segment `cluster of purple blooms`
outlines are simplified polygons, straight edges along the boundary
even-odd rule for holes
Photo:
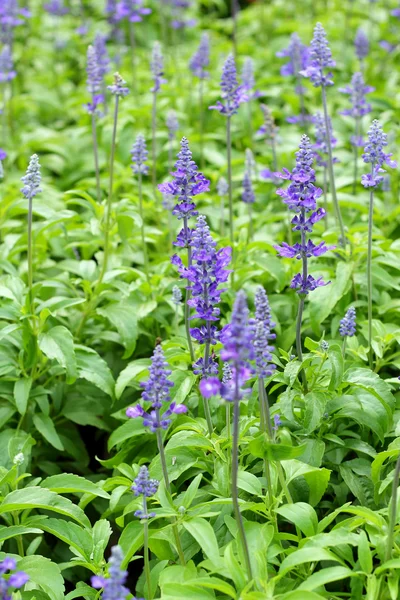
[[[271,376],[276,368],[276,365],[271,363],[272,359],[272,353],[275,348],[269,342],[276,338],[276,334],[271,331],[276,325],[272,320],[271,315],[271,311],[267,295],[263,287],[259,286],[256,293],[255,300],[255,317],[253,326],[254,330],[253,344],[255,356],[256,372],[260,378],[265,378]]]
[[[354,307],[350,307],[343,318],[340,322],[339,328],[339,332],[341,337],[351,337],[355,335],[356,331],[356,311]]]
[[[368,141],[365,146],[364,152],[362,156],[364,163],[371,164],[371,172],[363,175],[361,180],[364,187],[369,188],[376,188],[383,180],[382,174],[386,171],[381,167],[385,164],[391,168],[397,168],[397,163],[391,159],[392,153],[384,153],[383,148],[388,145],[387,136],[383,131],[379,121],[374,120],[371,125],[368,132]]]
[[[359,120],[367,114],[371,112],[372,109],[370,104],[366,100],[366,94],[373,92],[376,88],[365,84],[363,76],[361,72],[358,72],[353,75],[350,85],[339,89],[339,91],[350,96],[352,105],[350,108],[343,110],[340,114],[353,117],[354,119]],[[362,136],[356,136],[351,137],[351,143],[355,146],[359,147],[363,145],[363,141]]]
[[[153,82],[153,86],[150,91],[157,94],[161,87],[162,84],[166,83],[167,80],[163,78],[164,72],[164,65],[163,56],[160,43],[156,41],[153,46],[150,64]]]
[[[250,149],[246,149],[246,159],[245,170],[243,179],[242,184],[242,201],[246,204],[253,204],[255,201],[255,195],[253,187],[252,176],[253,171],[254,167],[254,158],[253,154]]]
[[[325,74],[325,69],[335,68],[336,64],[332,58],[332,54],[328,44],[326,33],[323,27],[320,23],[317,23],[314,29],[314,34],[310,46],[310,54],[308,63],[305,69],[300,72],[304,77],[309,78],[314,87],[327,87],[333,85],[332,73],[329,71]]]
[[[16,72],[14,68],[13,58],[12,55],[11,50],[9,45],[5,45],[2,49],[0,53],[0,83],[3,83],[11,81],[16,77]]]
[[[166,120],[166,124],[168,131],[168,137],[171,142],[174,139],[179,128],[179,124],[176,113],[174,110],[169,110],[167,114]]]
[[[50,1],[44,4],[43,6],[46,11],[54,16],[59,17],[65,16],[69,12],[68,7],[65,6],[64,1],[65,0],[50,0]]]
[[[1,39],[4,44],[11,44],[13,35],[13,29],[18,26],[24,23],[26,18],[29,18],[31,15],[30,11],[26,8],[19,6],[18,0],[2,0],[0,3],[0,21]]]
[[[313,146],[315,150],[315,156],[317,164],[323,167],[327,167],[329,158],[327,133],[326,129],[324,116],[320,113],[318,113],[312,117],[315,128],[315,142]],[[336,147],[337,141],[333,136],[333,133],[331,119],[328,117],[329,133],[332,148]],[[337,158],[333,158],[333,162],[338,162]]]
[[[189,66],[194,76],[198,77],[201,80],[208,78],[209,74],[207,68],[210,62],[210,46],[209,35],[205,32],[201,35],[201,39],[197,50],[189,62]]]
[[[16,560],[7,556],[3,561],[0,562],[0,596],[1,600],[11,600],[13,590],[19,589],[29,581],[29,576],[25,572],[19,571],[12,573],[11,572],[16,570]]]
[[[259,91],[254,89],[255,88],[254,67],[254,63],[252,57],[247,57],[243,63],[242,74],[242,88],[246,95],[248,100],[256,99],[261,95]]]
[[[306,70],[309,64],[310,54],[310,50],[306,45],[302,43],[297,33],[292,33],[288,47],[276,53],[276,56],[282,58],[288,58],[288,62],[282,66],[280,72],[282,76],[293,77],[296,79],[295,91],[301,98],[304,93],[304,89],[299,80],[302,72]],[[303,114],[288,117],[287,121],[292,124],[301,123],[310,119],[308,115]]]
[[[167,429],[171,421],[169,418],[172,414],[181,414],[187,412],[187,408],[183,404],[177,405],[174,401],[171,404],[170,389],[174,384],[168,378],[171,372],[165,359],[163,351],[160,345],[157,345],[154,351],[151,364],[149,370],[149,379],[141,384],[144,389],[142,393],[142,399],[146,402],[151,402],[151,412],[146,412],[139,404],[133,407],[128,407],[125,414],[130,418],[142,417],[144,426],[149,427],[151,432],[154,433],[159,429]],[[160,411],[165,404],[169,404],[167,409],[161,416]]]
[[[121,76],[119,73],[115,73],[114,76],[114,82],[111,86],[107,86],[107,89],[114,95],[118,98],[122,97],[126,97],[129,93],[129,89],[126,84],[126,82]]]
[[[116,22],[126,20],[132,23],[142,22],[144,16],[151,14],[152,10],[143,6],[144,3],[143,0],[120,0],[113,8],[113,16]]]
[[[94,589],[103,589],[102,600],[123,600],[131,593],[125,585],[128,576],[128,572],[122,569],[122,564],[124,557],[121,548],[118,546],[114,546],[111,550],[111,555],[108,562],[108,577],[94,576],[91,579],[91,584]],[[134,597],[132,600],[136,600]]]
[[[231,271],[226,268],[231,259],[231,248],[227,247],[217,250],[216,243],[210,234],[210,230],[205,217],[201,215],[197,218],[196,226],[193,231],[190,243],[192,250],[192,262],[187,268],[178,256],[173,256],[173,263],[177,266],[181,277],[187,279],[191,293],[191,297],[188,301],[188,305],[196,310],[191,318],[204,320],[206,324],[199,327],[192,328],[189,333],[201,344],[215,345],[219,339],[219,333],[217,327],[213,324],[219,320],[220,312],[218,306],[221,295],[225,290],[219,286],[227,281]],[[194,365],[194,373],[206,376],[218,373],[218,365],[212,357],[208,357],[207,364],[202,357]]]
[[[284,179],[288,179],[290,183],[287,189],[278,188],[277,193],[282,197],[284,202],[295,214],[292,220],[293,230],[301,232],[301,243],[297,243],[292,246],[284,242],[275,248],[281,257],[302,259],[303,267],[309,257],[321,255],[334,247],[329,247],[322,241],[316,246],[311,239],[307,239],[307,234],[312,232],[314,224],[325,216],[325,210],[317,207],[317,201],[323,191],[314,185],[315,181],[315,172],[313,168],[314,154],[308,137],[303,135],[299,146],[299,150],[296,154],[296,165],[291,173],[285,168],[280,176]],[[320,276],[317,280],[303,269],[303,275],[299,273],[292,278],[291,287],[298,290],[298,294],[307,294],[318,287],[326,285]]]
[[[98,55],[94,46],[89,46],[87,53],[87,88],[92,100],[87,105],[87,110],[89,114],[97,114],[99,105],[104,101],[103,95],[100,93],[103,82],[103,77],[100,67],[99,69]]]
[[[149,519],[157,515],[153,512],[148,513],[147,508],[147,499],[155,495],[159,485],[159,481],[155,479],[150,479],[148,469],[146,466],[142,466],[139,471],[138,475],[135,479],[131,488],[135,496],[143,495],[143,510],[138,510],[134,512],[135,516],[141,519]]]
[[[42,189],[40,187],[41,180],[40,165],[38,156],[35,154],[31,156],[29,164],[25,175],[21,179],[24,185],[21,191],[27,200],[31,201],[37,194],[42,193]]]
[[[148,175],[149,167],[145,164],[148,158],[148,153],[144,136],[142,134],[138,134],[134,143],[131,150],[132,164],[131,166],[134,173],[137,174]]]
[[[361,63],[367,56],[369,52],[369,42],[368,38],[362,28],[358,28],[354,41],[355,51],[357,57]]]
[[[209,109],[216,110],[227,117],[231,117],[238,112],[240,104],[247,101],[248,97],[242,85],[239,85],[235,61],[234,57],[231,53],[227,58],[223,66],[220,85],[221,89],[221,96],[224,103],[220,101],[217,101],[216,105],[209,106]]]

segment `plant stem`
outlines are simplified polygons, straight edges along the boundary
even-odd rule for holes
[[[265,383],[263,378],[259,376],[258,381],[259,400],[260,408],[260,427],[261,431],[267,434],[269,439],[273,440],[273,434],[270,415],[268,399],[265,388]],[[267,484],[267,488],[270,505],[272,506],[273,500],[273,495],[271,481],[271,473],[268,459],[264,457],[264,474]]]
[[[252,580],[252,571],[248,546],[242,516],[240,511],[238,493],[238,480],[239,458],[239,416],[240,412],[239,385],[239,368],[236,364],[235,373],[235,390],[234,407],[233,426],[232,449],[232,484],[231,488],[234,514],[238,530],[239,537],[245,561],[248,580]]]
[[[139,212],[141,220],[141,236],[143,252],[145,272],[147,280],[149,281],[149,267],[148,258],[147,247],[145,239],[145,230],[144,219],[143,204],[142,181],[142,174],[143,173],[139,172],[138,177],[138,184],[139,206]]]
[[[353,195],[356,195],[358,179],[358,150],[357,141],[360,135],[360,117],[356,117],[355,121],[356,123],[355,138],[355,142],[353,147],[354,159],[354,172],[353,191]]]
[[[233,231],[233,204],[232,181],[232,176],[231,153],[231,118],[229,115],[227,118],[227,129],[226,133],[227,137],[227,166],[228,170],[227,174],[228,182],[229,206],[229,220],[230,240],[233,245],[234,236]]]
[[[165,485],[169,494],[171,495],[171,488],[169,479],[163,442],[160,428],[157,428],[156,432],[157,442],[160,458]],[[183,552],[178,530],[177,525],[176,519],[174,516],[172,519],[172,525],[176,546],[181,564],[184,566],[186,563]],[[160,420],[159,409],[156,409],[157,418],[158,422]]]
[[[347,338],[346,335],[343,339],[342,348],[342,355],[344,360],[345,360],[346,348],[347,342]]]
[[[372,239],[373,217],[373,205],[374,195],[373,188],[371,188],[370,195],[369,210],[368,233],[367,265],[367,291],[368,313],[368,341],[369,349],[368,353],[369,359],[369,365],[371,369],[373,365],[372,336]],[[375,167],[372,163],[372,169]]]
[[[252,240],[253,234],[253,224],[252,209],[252,205],[250,202],[248,205],[248,216],[249,220],[248,233],[248,242],[249,244]]]
[[[144,521],[144,567],[147,587],[147,591],[149,600],[151,600],[152,596],[151,585],[151,575],[149,557],[149,547],[148,543],[149,535],[149,531],[147,513],[147,500],[145,495],[143,495],[143,511],[145,516]]]
[[[325,220],[325,230],[329,229],[328,228],[328,217],[329,213],[328,211],[327,190],[327,168],[325,164],[323,174],[323,190],[324,200]]]
[[[157,92],[153,92],[152,118],[152,179],[154,195],[156,192],[156,119],[157,97]]]
[[[302,349],[301,333],[303,312],[304,311],[305,295],[304,293],[299,293],[299,303],[297,319],[296,326],[296,349],[299,360],[302,362],[303,358]],[[303,286],[305,286],[307,281],[308,273],[308,264],[306,252],[302,251],[302,274]],[[306,248],[306,233],[303,227],[301,233],[301,244],[302,248]],[[301,207],[301,222],[305,222],[305,209]]]
[[[185,296],[184,317],[185,327],[188,344],[191,360],[192,364],[194,362],[195,358],[192,341],[190,333],[190,325],[189,321],[190,317],[190,308],[188,302],[191,297],[191,291],[187,286]],[[188,267],[190,267],[192,263],[192,256],[191,247],[189,246],[187,247],[188,261]],[[183,220],[185,232],[187,232],[187,216]],[[190,282],[188,280],[188,287]]]
[[[204,170],[204,123],[205,119],[204,110],[204,103],[203,92],[204,80],[201,76],[199,83],[199,100],[200,122],[200,160],[201,170]]]
[[[326,138],[328,149],[328,168],[330,183],[330,187],[337,220],[339,225],[341,237],[340,243],[345,249],[346,245],[346,240],[342,218],[336,192],[334,173],[333,168],[333,157],[328,115],[326,95],[326,90],[324,86],[322,86],[322,99],[326,134]]]
[[[220,210],[221,214],[220,219],[221,219],[220,228],[220,234],[222,238],[225,234],[225,217],[224,212],[225,214],[224,203],[224,198],[225,197],[221,196],[220,205]]]
[[[94,161],[95,165],[96,185],[97,202],[100,204],[101,202],[100,174],[99,168],[98,147],[97,137],[96,118],[93,110],[91,117],[92,123],[92,137],[93,143]]]
[[[205,343],[204,366],[205,372],[208,372],[208,367],[210,355],[210,348],[211,326],[210,321],[206,321],[207,333],[207,339]],[[204,411],[207,423],[209,435],[211,436],[213,432],[213,427],[210,410],[209,404],[206,398],[203,398]],[[204,291],[204,302],[207,303],[208,293],[208,285],[206,282],[203,287]],[[205,273],[206,275],[206,269],[204,269]]]
[[[28,270],[28,288],[29,308],[29,312],[33,315],[34,311],[33,300],[34,300],[33,295],[33,249],[32,232],[33,210],[33,203],[31,195],[28,200],[28,246],[27,250]]]
[[[399,483],[400,469],[400,455],[397,460],[395,469],[393,482],[392,487],[391,504],[390,508],[388,528],[388,533],[385,556],[385,562],[391,559],[393,546],[394,528],[396,524],[397,506],[397,496]]]
[[[252,116],[252,102],[250,99],[247,103],[248,109],[248,123],[249,133],[250,145],[250,149],[253,150],[253,145],[254,147],[253,140],[253,135]]]

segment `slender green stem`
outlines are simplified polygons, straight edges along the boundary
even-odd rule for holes
[[[244,556],[248,580],[252,580],[252,571],[250,559],[250,555],[242,517],[239,504],[238,489],[239,452],[239,418],[240,414],[239,375],[240,368],[235,368],[235,390],[234,407],[233,426],[232,449],[232,482],[231,489],[234,513],[239,535],[242,551]]]
[[[204,96],[203,91],[204,84],[204,80],[201,76],[199,83],[199,100],[200,122],[200,161],[201,169],[204,170],[204,132],[205,125],[204,102]]]
[[[266,393],[264,379],[259,376],[258,381],[259,400],[260,408],[260,427],[261,431],[267,434],[270,440],[273,440],[273,435],[270,417],[268,398]],[[270,465],[268,460],[265,456],[264,461],[264,476],[266,480],[268,496],[270,504],[272,507],[273,500],[273,496]]]
[[[343,222],[336,192],[336,188],[333,167],[333,159],[331,139],[327,106],[326,93],[326,88],[322,85],[322,99],[326,134],[326,138],[328,149],[328,168],[330,183],[330,189],[337,219],[339,225],[341,237],[340,242],[343,247],[346,248],[346,240]]]
[[[28,202],[28,246],[27,250],[28,270],[28,289],[29,307],[29,311],[33,316],[34,310],[33,280],[33,251],[32,230],[33,210],[33,206],[32,197],[29,197]]]
[[[221,212],[220,220],[221,218],[220,227],[220,234],[222,238],[225,234],[225,213],[224,200],[224,196],[221,196],[220,205],[220,214]]]
[[[233,245],[234,234],[233,221],[233,201],[232,178],[231,150],[231,118],[229,115],[227,118],[227,129],[226,133],[227,139],[227,166],[228,170],[227,175],[228,183],[229,205],[229,220],[230,240]]]
[[[323,172],[323,198],[325,214],[325,230],[327,230],[329,221],[328,220],[329,211],[328,211],[327,190],[327,168],[325,164]]]
[[[164,480],[166,488],[171,496],[171,488],[168,473],[164,448],[161,432],[160,428],[157,428],[156,434],[158,447]],[[174,535],[176,547],[177,549],[180,561],[183,566],[186,564],[180,539],[176,520],[174,516],[172,519],[172,527]],[[159,409],[156,409],[157,417],[158,422],[160,418]]]
[[[374,195],[373,188],[371,188],[370,195],[369,210],[368,233],[367,265],[367,291],[368,313],[368,341],[369,349],[368,353],[369,357],[369,365],[371,369],[373,365],[372,334],[372,240],[373,218],[373,205]],[[372,169],[375,167],[372,164]]]
[[[186,289],[185,299],[184,314],[184,318],[186,334],[192,364],[194,362],[195,358],[193,346],[191,337],[190,332],[190,306],[187,304],[191,297],[191,291],[192,290],[188,289],[190,282],[188,281],[188,285]],[[188,261],[188,267],[190,267],[192,263],[192,256],[191,247],[189,246],[187,247]],[[187,216],[183,220],[185,232],[187,231]]]
[[[344,360],[345,360],[346,350],[347,341],[347,337],[346,336],[343,338],[342,347],[342,355]]]
[[[209,362],[210,354],[210,348],[211,326],[210,321],[206,321],[207,331],[208,340],[205,343],[204,367],[207,371]],[[203,398],[204,413],[206,418],[209,435],[211,436],[213,432],[213,427],[210,409],[208,401],[206,398]],[[205,302],[207,302],[207,284],[204,284],[205,292]]]
[[[248,205],[248,216],[249,220],[248,231],[248,242],[249,244],[252,240],[253,234],[253,222],[252,209],[252,205],[250,202]]]
[[[299,296],[299,303],[296,326],[296,349],[299,360],[303,361],[302,347],[301,334],[303,313],[304,309],[305,298],[305,294],[301,293]],[[306,285],[307,280],[308,276],[308,263],[306,253],[302,250],[302,277],[303,285]],[[301,244],[302,248],[306,248],[306,233],[303,227],[301,231]],[[305,222],[305,209],[301,207],[301,222]]]
[[[147,513],[147,500],[145,495],[143,495],[143,512],[145,516],[144,521],[144,567],[146,580],[148,599],[151,600],[152,596],[151,583],[151,576],[149,556],[149,531]]]
[[[353,191],[353,195],[356,195],[357,190],[358,176],[358,147],[357,142],[360,136],[360,117],[356,117],[355,122],[356,126],[355,131],[355,142],[353,146],[354,162],[354,170]]]
[[[141,220],[141,238],[143,251],[145,272],[147,280],[149,281],[149,265],[147,247],[145,239],[145,229],[144,218],[143,203],[142,180],[142,174],[143,173],[139,172],[138,177],[138,184],[139,206],[139,212]]]
[[[154,195],[156,192],[156,121],[157,99],[157,92],[153,92],[152,116],[152,179]]]
[[[98,150],[97,132],[96,123],[96,116],[93,110],[91,117],[92,125],[92,134],[93,146],[95,169],[96,183],[96,187],[97,201],[100,205],[101,199],[100,175],[99,165]]]
[[[389,515],[388,533],[385,556],[385,561],[391,560],[390,559],[392,555],[394,532],[394,529],[396,524],[397,506],[397,498],[399,482],[400,470],[400,456],[399,456],[396,463],[392,488],[391,503]]]

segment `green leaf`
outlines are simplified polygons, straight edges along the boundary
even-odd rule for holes
[[[220,557],[218,543],[212,525],[206,520],[199,517],[183,523],[184,528],[187,530],[198,543],[203,553],[212,561],[216,564],[220,561]]]
[[[150,359],[139,359],[132,362],[124,369],[120,373],[116,382],[115,389],[115,394],[117,399],[119,399],[126,388],[129,385],[138,378],[139,375],[147,371],[150,364]]]
[[[74,547],[86,560],[90,561],[93,543],[90,533],[79,525],[71,521],[67,521],[60,519],[40,516],[38,517],[34,517],[28,522],[41,528],[40,530],[50,533],[70,546]]]
[[[216,598],[213,591],[199,590],[196,583],[192,584],[186,583],[183,584],[179,583],[169,583],[162,586],[162,593],[161,600],[188,600],[190,597],[190,600],[208,600]]]
[[[14,385],[14,398],[18,411],[21,415],[25,414],[27,408],[29,397],[30,392],[32,384],[32,377],[17,380]]]
[[[296,503],[284,505],[276,509],[276,512],[289,521],[295,524],[302,532],[306,537],[311,537],[317,533],[318,524],[318,520],[316,512],[310,505],[303,502],[298,502]]]
[[[314,431],[320,424],[324,413],[327,401],[326,395],[321,392],[310,392],[305,395],[304,400],[305,406],[304,417],[304,421],[303,423],[306,433],[310,433]]]
[[[351,570],[346,567],[338,566],[340,567],[332,567],[324,569],[314,573],[310,576],[302,583],[300,585],[298,589],[300,590],[311,591],[324,585],[331,582],[341,580],[348,577],[355,575]]]
[[[36,428],[43,437],[54,447],[58,450],[63,452],[64,447],[54,426],[52,419],[48,416],[41,413],[38,413],[33,416],[33,421]]]
[[[301,456],[305,449],[305,444],[297,446],[291,446],[270,442],[266,434],[261,434],[250,441],[248,448],[252,455],[261,458],[266,458],[271,461],[279,460],[286,460],[295,458]]]
[[[196,495],[201,482],[203,476],[201,472],[193,479],[185,492],[183,496],[182,503],[183,506],[188,509],[191,505]]]
[[[278,573],[285,573],[291,570],[295,567],[302,564],[310,562],[329,561],[343,562],[335,554],[325,549],[317,547],[304,547],[293,552],[283,560]]]
[[[338,389],[342,382],[344,365],[342,350],[337,346],[332,345],[329,349],[329,359],[331,370],[331,377],[329,385],[329,390],[334,391]]]
[[[239,470],[238,475],[238,487],[243,490],[257,497],[262,495],[262,488],[260,480],[253,474],[249,472],[243,470]]]
[[[67,382],[71,384],[77,379],[77,366],[74,348],[73,337],[70,331],[65,326],[55,326],[46,333],[39,336],[38,344],[40,349],[49,359],[57,361],[62,367],[66,369],[67,378]]]
[[[320,326],[331,313],[337,303],[346,292],[349,284],[353,269],[353,263],[347,263],[342,261],[338,261],[336,271],[336,278],[330,285],[316,289],[310,297],[310,315],[312,328],[317,333],[319,333]]]
[[[19,511],[34,508],[53,511],[72,518],[85,527],[90,527],[90,522],[82,509],[72,503],[70,500],[44,488],[34,486],[23,489],[14,491],[10,493],[5,497],[0,505],[0,514],[3,514],[14,511]]]
[[[107,499],[111,498],[107,492],[106,492],[96,484],[82,477],[75,474],[59,474],[47,478],[41,482],[40,487],[46,488],[58,493],[87,493]]]
[[[59,566],[43,556],[37,555],[35,556],[28,556],[18,561],[18,570],[22,571],[28,574],[31,582],[35,583],[37,585],[46,593],[47,593],[51,600],[64,600],[64,582]]]
[[[83,346],[75,346],[75,350],[77,363],[78,376],[90,382],[112,398],[114,397],[114,379],[110,370],[106,362],[100,357],[98,353],[90,348]]]
[[[108,451],[112,450],[116,446],[123,443],[125,440],[130,439],[136,436],[144,435],[146,432],[141,419],[129,419],[116,429],[115,429],[109,438],[108,443]]]
[[[359,534],[358,557],[362,570],[367,574],[371,574],[373,567],[373,562],[372,555],[368,539],[366,534],[364,530],[361,530]]]
[[[104,552],[108,544],[112,531],[110,524],[107,520],[101,519],[95,523],[92,534],[93,540],[93,558],[96,564],[101,564],[102,560],[103,560]]]
[[[111,304],[106,307],[101,309],[97,309],[97,312],[108,319],[114,326],[120,335],[126,350],[123,356],[124,359],[129,358],[135,350],[138,335],[137,316],[137,308],[125,302]]]
[[[11,526],[7,527],[3,526],[0,527],[0,543],[8,539],[13,538],[19,535],[32,534],[40,534],[41,530],[37,528],[31,527],[21,526]]]
[[[124,529],[119,539],[119,545],[123,552],[124,556],[124,560],[122,564],[122,568],[126,568],[134,554],[142,547],[144,539],[143,529],[143,525],[137,520],[129,523]]]

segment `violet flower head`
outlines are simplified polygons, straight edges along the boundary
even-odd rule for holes
[[[288,58],[288,62],[282,66],[280,72],[282,76],[293,76],[297,77],[301,71],[307,69],[309,58],[309,49],[306,45],[302,43],[297,33],[292,33],[288,47],[276,53],[276,57]]]
[[[170,404],[165,412],[161,416],[160,411],[164,404],[170,403],[170,389],[174,384],[167,378],[171,373],[165,360],[164,354],[160,345],[157,345],[154,351],[151,364],[149,370],[149,377],[147,381],[140,384],[145,389],[142,393],[142,399],[146,402],[151,402],[151,412],[146,412],[139,404],[126,410],[127,417],[132,418],[142,417],[144,427],[149,427],[151,432],[154,433],[160,428],[167,429],[171,421],[168,417],[174,414],[181,414],[187,412],[186,408],[183,404],[177,405],[174,401]]]
[[[339,328],[339,332],[341,337],[353,337],[356,332],[356,311],[354,307],[350,307],[343,318],[340,322]]]
[[[286,168],[280,176],[291,181],[287,189],[278,189],[277,194],[281,196],[284,202],[295,214],[292,220],[293,230],[301,232],[301,243],[296,243],[292,246],[284,242],[279,246],[274,246],[281,257],[302,259],[303,263],[311,256],[317,257],[332,249],[323,242],[315,245],[311,239],[307,239],[307,233],[312,232],[314,224],[325,216],[325,211],[321,208],[317,208],[317,200],[322,194],[322,190],[314,185],[315,179],[315,172],[313,168],[314,154],[309,138],[303,135],[299,146],[299,150],[296,154],[296,165],[291,174]],[[315,279],[310,275],[304,276],[299,273],[292,278],[291,287],[298,290],[298,294],[307,294],[318,287],[326,285],[321,278]]]
[[[255,201],[255,195],[253,187],[252,180],[250,172],[246,170],[243,177],[242,186],[243,190],[242,191],[242,201],[246,204],[253,204]]]
[[[220,197],[224,197],[228,194],[229,188],[228,184],[225,178],[221,176],[217,183],[217,192]]]
[[[363,175],[361,180],[364,187],[369,188],[376,187],[382,182],[383,178],[381,174],[387,172],[381,167],[385,164],[391,168],[397,168],[397,163],[390,158],[393,154],[384,152],[383,148],[388,145],[387,136],[383,131],[379,121],[374,120],[371,125],[368,132],[368,141],[365,147],[362,157],[364,162],[371,165],[371,173]]]
[[[174,139],[179,128],[179,124],[176,113],[174,110],[169,110],[167,114],[166,120],[166,124],[168,131],[168,137],[171,141],[172,140]]]
[[[328,166],[329,155],[327,135],[325,121],[323,114],[318,112],[313,118],[313,122],[315,126],[315,143],[312,145],[315,149],[315,155],[316,161],[319,166],[326,167]],[[329,134],[332,148],[336,147],[337,141],[333,134],[332,123],[330,117],[328,117]],[[338,162],[337,158],[333,158],[333,162]]]
[[[118,97],[126,97],[129,93],[130,90],[127,86],[126,82],[118,72],[114,74],[114,81],[113,85],[109,86],[108,85],[108,90],[114,95]]]
[[[0,3],[0,27],[3,41],[7,44],[10,44],[12,40],[12,29],[24,23],[26,18],[30,18],[31,14],[29,10],[19,6],[18,0],[2,0]]]
[[[39,158],[36,154],[33,154],[30,159],[28,167],[25,176],[22,177],[21,180],[23,182],[24,186],[21,190],[26,199],[31,200],[38,194],[42,192],[42,189],[40,188],[41,178]]]
[[[22,587],[29,581],[29,577],[24,571],[15,571],[16,567],[17,567],[15,559],[6,556],[0,563],[0,598],[6,600],[11,600],[12,594],[13,591]]]
[[[135,479],[131,488],[135,496],[144,495],[147,499],[155,495],[157,491],[159,485],[159,481],[155,479],[150,479],[148,470],[147,466],[142,466],[139,471],[138,475]]]
[[[275,414],[274,417],[274,424],[273,429],[275,432],[278,431],[279,427],[282,426],[282,422],[279,414]]]
[[[225,103],[218,101],[216,105],[210,106],[209,109],[215,109],[225,116],[230,117],[237,113],[240,104],[248,100],[247,96],[244,92],[243,87],[239,85],[234,57],[231,53],[227,58],[223,66],[220,86],[221,88],[221,96]]]
[[[160,43],[156,41],[153,46],[150,66],[153,80],[153,86],[150,91],[156,93],[161,89],[162,84],[166,83],[166,79],[163,78],[164,72],[164,64],[162,52]]]
[[[96,56],[97,67],[100,75],[102,80],[110,70],[110,59],[107,48],[106,43],[107,37],[99,33],[95,35],[94,44],[94,48]]]
[[[247,95],[249,100],[257,98],[260,96],[260,92],[254,90],[255,85],[254,68],[254,62],[251,57],[247,57],[244,62],[241,75],[242,75],[242,88]]]
[[[331,51],[327,39],[326,33],[323,27],[320,23],[317,23],[314,29],[314,35],[310,45],[310,58],[308,66],[300,73],[305,77],[309,78],[314,87],[326,87],[334,85],[331,72],[324,73],[324,69],[335,67],[336,64],[332,57]]]
[[[108,562],[108,578],[100,576],[93,576],[91,579],[91,586],[95,589],[103,589],[102,600],[122,600],[126,598],[130,592],[125,586],[128,574],[128,571],[122,569],[122,564],[124,557],[121,548],[118,546],[114,546],[111,550],[111,556]]]
[[[12,80],[16,77],[16,72],[14,68],[13,59],[10,46],[5,44],[1,51],[0,56],[0,83],[8,82]]]
[[[143,6],[143,0],[122,0],[115,6],[115,17],[117,21],[126,20],[133,23],[140,22],[143,20],[143,16],[151,14],[152,10]]]
[[[131,166],[134,173],[138,174],[147,175],[148,173],[149,167],[145,164],[148,157],[148,153],[144,136],[142,134],[138,134],[134,143],[131,150],[132,164]]]
[[[269,345],[268,336],[268,331],[263,322],[261,321],[257,321],[254,325],[254,335],[252,341],[255,355],[256,373],[261,378],[266,378],[273,374],[276,367],[275,365],[271,363],[272,359],[272,352],[273,347]]]
[[[255,317],[256,321],[262,322],[267,330],[268,340],[272,340],[276,338],[276,334],[270,331],[277,325],[272,320],[271,314],[271,310],[267,294],[262,286],[258,286],[255,297]]]
[[[182,301],[182,293],[181,289],[178,286],[174,285],[172,291],[172,300],[174,304],[178,306],[181,305]]]
[[[376,89],[365,84],[363,75],[361,72],[357,72],[352,77],[350,85],[343,88],[339,88],[340,93],[349,94],[352,105],[350,109],[343,110],[340,114],[347,116],[351,116],[355,118],[360,118],[371,112],[372,109],[370,104],[366,100],[365,95],[372,92]]]
[[[260,107],[263,114],[264,119],[264,123],[260,128],[257,133],[265,135],[267,139],[271,140],[275,140],[278,132],[278,128],[275,124],[274,118],[271,109],[265,104],[261,104]]]
[[[369,52],[369,41],[367,36],[361,26],[357,31],[354,41],[355,51],[357,57],[360,61],[364,60],[367,56]]]
[[[196,20],[188,17],[186,13],[190,8],[193,3],[189,0],[169,0],[172,7],[172,17],[171,24],[172,28],[176,30],[183,29],[187,27],[192,27],[196,24]]]
[[[232,372],[232,368],[228,362],[224,362],[222,368],[223,373],[222,376],[222,384],[226,384],[231,381],[233,376]]]
[[[204,79],[208,78],[209,74],[207,68],[210,62],[210,46],[209,37],[208,33],[204,32],[201,37],[201,39],[197,50],[189,62],[189,66],[194,76],[198,77],[200,79]]]
[[[60,17],[64,16],[69,13],[68,7],[65,6],[64,1],[65,0],[51,0],[51,1],[44,4],[43,7],[48,13],[54,15],[52,16]]]
[[[400,7],[395,9],[394,8],[391,12],[391,15],[400,19]]]
[[[98,106],[103,100],[103,96],[99,93],[102,86],[103,79],[98,62],[98,56],[94,47],[89,45],[87,53],[87,87],[88,91],[91,96],[91,102],[87,104],[87,109],[90,114],[96,113]]]

